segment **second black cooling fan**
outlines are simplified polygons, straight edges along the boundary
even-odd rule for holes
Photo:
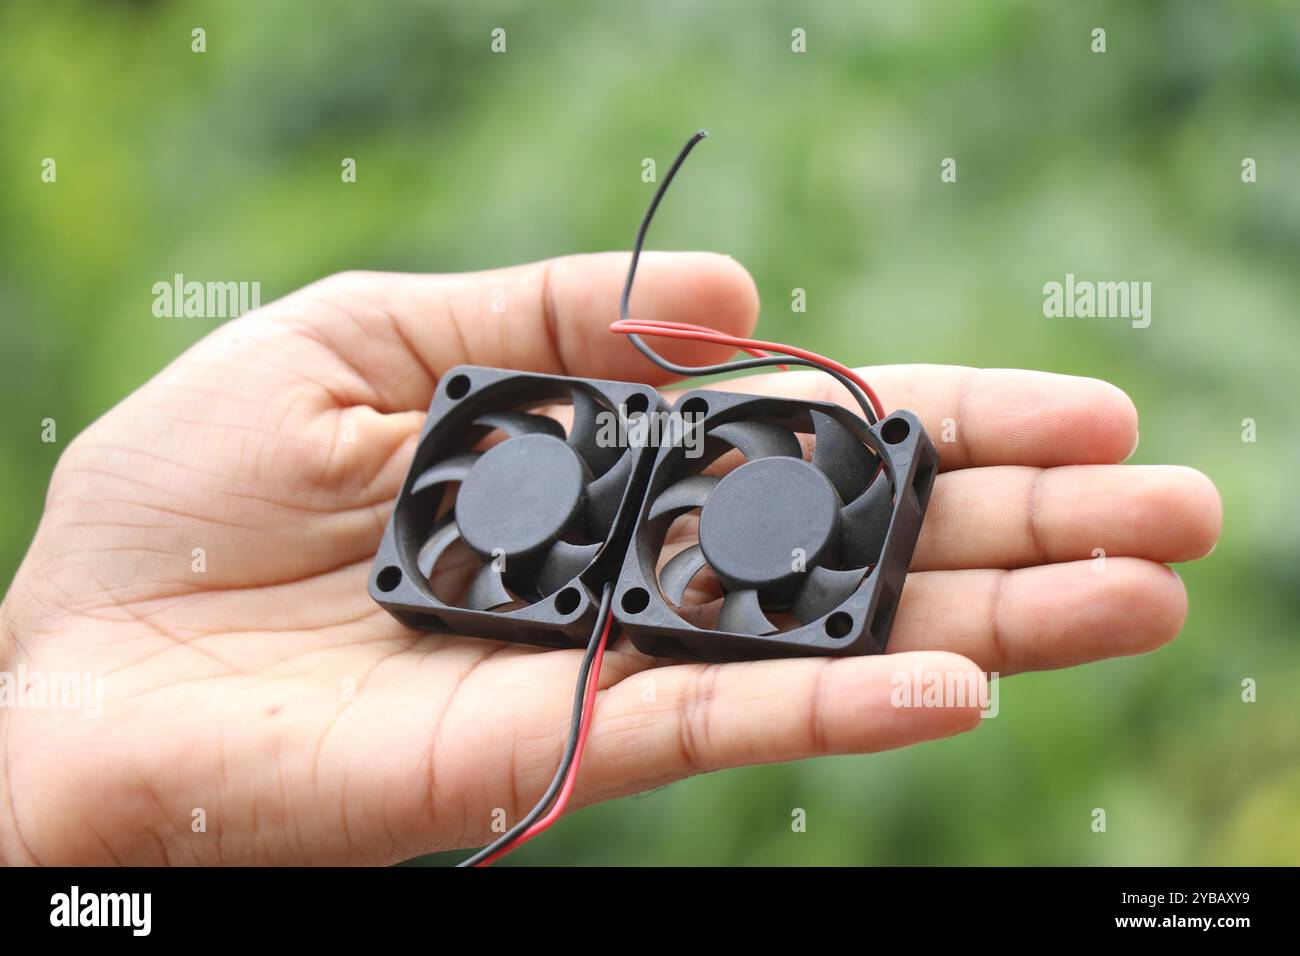
[[[701,390],[687,393],[673,410],[697,431],[681,431],[680,439],[660,448],[615,594],[616,617],[640,650],[653,655],[718,661],[772,656],[861,654],[884,651],[938,464],[936,451],[916,417],[900,410],[871,427],[841,407]],[[686,600],[689,588],[703,579],[721,591],[722,601],[695,606]],[[666,538],[672,528],[683,530],[688,544],[664,563]],[[733,449],[745,460],[725,474],[710,474],[710,466]],[[814,447],[806,461],[799,434],[804,434]],[[698,510],[698,526],[676,520]]]

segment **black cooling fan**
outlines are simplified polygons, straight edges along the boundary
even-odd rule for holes
[[[381,543],[371,575],[370,591],[375,600],[406,625],[548,646],[581,646],[591,632],[602,585],[619,572],[630,523],[655,454],[637,420],[668,411],[654,390],[644,385],[511,372],[463,365],[445,374],[435,395],[412,463]]]
[[[434,397],[417,449],[378,551],[369,585],[373,598],[407,626],[556,647],[581,646],[591,633],[602,587],[616,581],[615,615],[640,651],[656,656],[716,661],[784,656],[876,653],[884,651],[938,465],[935,448],[912,413],[899,410],[871,427],[841,406],[701,390],[688,392],[671,411],[649,386],[461,366],[446,373]]]
[[[688,424],[659,450],[614,597],[617,619],[639,649],[650,655],[716,661],[780,656],[878,653],[884,650],[938,465],[937,451],[912,413],[897,411],[872,427],[839,406],[706,391],[692,391],[674,407],[674,415]],[[692,582],[709,586],[693,589],[720,592],[721,600],[696,605],[686,599]],[[745,459],[723,475],[711,474],[722,457]],[[670,528],[678,550],[664,563]],[[806,460],[800,434],[813,446]]]

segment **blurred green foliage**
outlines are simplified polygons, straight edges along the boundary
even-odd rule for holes
[[[725,250],[752,269],[767,304],[761,330],[858,364],[919,361],[1038,368],[1108,378],[1132,394],[1143,417],[1138,462],[1184,462],[1212,475],[1225,498],[1224,538],[1211,559],[1183,569],[1192,607],[1182,639],[1155,655],[1004,681],[1000,715],[970,735],[894,753],[725,772],[576,814],[517,856],[528,863],[1300,863],[1300,702],[1296,393],[1300,372],[1300,189],[1300,15],[1291,3],[824,3],[805,9],[765,3],[384,3],[228,2],[5,4],[0,21],[0,577],[9,581],[36,524],[51,467],[65,442],[208,329],[206,320],[153,318],[151,284],[173,276],[262,281],[263,302],[342,268],[462,271],[586,250],[626,248],[652,187],[640,181],[643,156],[665,162],[696,126],[713,132],[661,213],[651,245]],[[1154,323],[1142,331],[1121,320],[1044,319],[1041,286],[1070,272],[1082,278],[1152,281]],[[958,184],[940,183],[941,158],[958,159]],[[359,182],[339,183],[343,156],[357,158]],[[1108,833],[1090,832],[1091,808],[1107,808]],[[1090,53],[1090,30],[1106,27],[1108,52]],[[507,53],[488,52],[492,28],[507,29]],[[59,444],[39,441],[44,418],[58,421]],[[792,288],[807,289],[808,313],[790,312]],[[205,27],[209,51],[191,53],[190,30]],[[58,184],[40,182],[45,156],[57,158]],[[1240,702],[1244,677],[1259,681],[1258,703]],[[794,807],[808,811],[808,833],[790,832]],[[1241,182],[1242,158],[1258,161],[1258,183]],[[793,28],[807,30],[807,54],[791,53]],[[1242,443],[1242,419],[1257,421],[1258,442]]]

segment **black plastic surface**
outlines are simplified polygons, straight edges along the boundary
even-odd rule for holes
[[[918,419],[908,411],[896,411],[872,427],[840,406],[700,390],[685,393],[673,408],[703,411],[702,426],[707,436],[700,459],[688,459],[685,441],[660,447],[638,514],[615,594],[616,618],[638,649],[650,655],[707,661],[721,661],[789,656],[870,654],[884,652],[938,467],[938,454]],[[678,613],[682,590],[705,564],[714,568],[726,596],[714,628],[697,627]],[[664,538],[675,517],[700,506],[700,546],[686,549],[656,574]],[[700,471],[733,446],[749,460],[716,483]],[[792,432],[818,436],[811,462],[799,460],[788,436]],[[795,618],[796,624],[780,631],[766,618],[773,608]],[[802,568],[796,572],[790,560],[796,548],[801,552]]]
[[[368,587],[373,599],[409,627],[555,647],[581,647],[590,636],[602,586],[618,573],[627,537],[655,452],[655,447],[609,447],[591,442],[592,413],[617,409],[663,413],[668,408],[653,388],[637,384],[526,373],[463,365],[445,373],[433,398],[414,457],[377,552]],[[450,603],[436,595],[428,577],[442,552],[458,537],[481,564],[461,604]],[[557,421],[529,413],[529,408],[574,402],[575,422],[568,437]],[[507,439],[482,453],[472,447],[496,428]],[[447,502],[455,482],[461,482],[452,507]],[[513,598],[527,605],[505,607],[501,602]]]
[[[718,661],[790,656],[867,654],[884,651],[938,468],[938,454],[917,418],[897,410],[872,428],[842,406],[704,390],[688,391],[671,410],[649,386],[463,366],[447,371],[436,391],[410,467],[376,556],[369,583],[371,597],[409,627],[554,647],[581,647],[592,632],[602,586],[615,581],[615,617],[638,649],[653,656]],[[665,424],[658,447],[592,442],[593,413],[616,409],[651,414]],[[461,601],[442,600],[428,580],[445,548],[458,538],[480,565]],[[685,589],[705,566],[713,569],[726,595],[715,625],[699,628],[680,614]],[[699,540],[657,570],[665,534],[676,517],[699,508]],[[573,401],[575,421],[570,430],[529,410]],[[720,478],[701,472],[733,448],[748,460]],[[493,429],[507,439],[483,451],[474,448]],[[807,461],[798,436],[815,439]]]

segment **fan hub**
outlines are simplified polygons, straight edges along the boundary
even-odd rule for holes
[[[840,504],[832,483],[822,472],[801,459],[775,455],[747,462],[722,479],[707,500],[700,516],[699,541],[707,561],[727,588],[780,588],[801,577],[805,569],[814,567],[837,533]]]
[[[545,434],[530,434],[511,438],[485,452],[474,464],[463,481],[455,505],[456,523],[465,542],[485,561],[502,554],[506,558],[529,556],[554,543],[577,515],[583,496],[584,468],[577,454],[565,441]]]

